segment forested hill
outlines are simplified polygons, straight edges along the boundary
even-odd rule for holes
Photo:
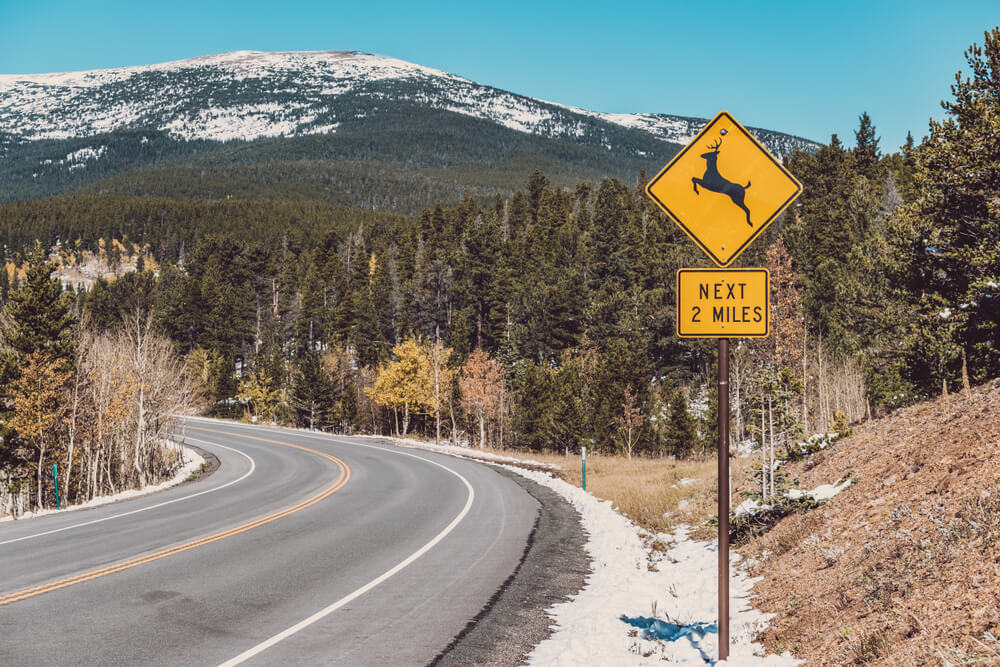
[[[706,120],[659,114],[606,114],[555,104],[492,88],[443,72],[386,57],[351,52],[258,53],[238,52],[150,66],[62,74],[0,75],[0,200],[26,200],[87,187],[89,191],[147,196],[244,197],[311,199],[366,208],[415,213],[430,202],[457,203],[466,189],[482,201],[496,193],[508,195],[536,169],[544,170],[555,184],[571,187],[584,180],[594,183],[609,175],[630,182],[640,170],[657,171],[703,126]],[[777,156],[818,147],[813,142],[764,129],[751,130]]]
[[[251,415],[313,427],[384,432],[414,427],[428,434],[442,418],[446,437],[464,438],[474,431],[490,442],[533,448],[684,454],[712,442],[711,343],[674,337],[675,277],[678,267],[707,265],[699,250],[647,199],[643,175],[563,186],[536,170],[511,195],[463,196],[455,205],[429,203],[415,216],[360,210],[321,202],[77,195],[0,205],[8,269],[0,273],[0,297],[16,304],[33,303],[27,274],[44,284],[46,256],[65,264],[111,252],[151,254],[158,269],[135,271],[77,293],[75,314],[85,325],[80,331],[114,329],[123,309],[149,313],[184,355],[211,412]],[[927,140],[884,153],[870,116],[862,114],[853,138],[791,155],[786,164],[804,185],[803,195],[738,260],[744,266],[768,266],[772,275],[771,337],[733,344],[733,437],[759,437],[765,415],[771,440],[785,441],[1000,375],[1000,210],[996,196],[999,181],[999,28],[967,56],[972,76],[953,87],[946,122],[932,122]],[[23,359],[8,355],[0,370],[15,379]],[[133,257],[122,265],[144,269],[147,263]],[[37,238],[44,247],[25,253]]]

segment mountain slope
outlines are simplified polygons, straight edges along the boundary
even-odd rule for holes
[[[149,166],[229,166],[300,160],[377,160],[403,169],[469,166],[516,174],[488,179],[488,186],[504,188],[538,165],[572,182],[611,175],[633,180],[639,169],[657,170],[704,125],[705,120],[658,114],[604,114],[537,100],[476,83],[454,75],[383,56],[335,51],[283,53],[235,52],[155,65],[71,73],[0,76],[0,200],[34,198],[77,188],[103,178]],[[817,147],[813,142],[766,130],[753,130],[760,140],[778,156]],[[445,189],[461,191],[466,184],[458,173],[442,182]],[[119,192],[121,182],[107,186]],[[313,137],[326,141],[301,141]]]

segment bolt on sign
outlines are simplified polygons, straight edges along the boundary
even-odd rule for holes
[[[646,186],[647,193],[719,267],[727,267],[799,194],[803,186],[757,140],[726,111],[722,111]]]
[[[764,337],[768,336],[769,271],[763,268],[730,270],[681,268],[677,272],[677,336],[682,337],[707,338]]]

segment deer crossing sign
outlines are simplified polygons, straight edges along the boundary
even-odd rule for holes
[[[722,111],[646,186],[647,193],[719,267],[727,267],[801,192],[801,184],[760,143],[727,112]]]

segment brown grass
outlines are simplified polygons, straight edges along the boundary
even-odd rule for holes
[[[699,526],[716,514],[716,459],[682,460],[637,458],[629,459],[617,456],[587,455],[587,491],[599,498],[611,501],[615,508],[637,524],[652,532],[667,532],[681,524]],[[576,455],[522,453],[494,450],[498,454],[558,466],[558,476],[574,486],[580,487],[582,483],[582,469],[580,456]],[[681,480],[695,480],[682,485]]]

